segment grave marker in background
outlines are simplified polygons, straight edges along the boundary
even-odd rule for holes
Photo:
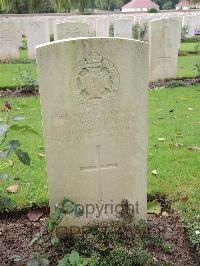
[[[97,19],[96,22],[96,37],[109,37],[109,25],[110,27],[109,19],[107,18],[100,18],[102,19]]]
[[[133,34],[132,35],[132,30],[133,22],[129,19],[116,19],[114,22],[114,37],[122,38],[126,38],[131,39]]]
[[[150,21],[150,31],[149,29],[150,35],[150,81],[161,80],[171,78],[176,78],[177,65],[178,59],[178,51],[180,40],[180,21],[173,19],[162,19],[158,20]]]
[[[19,35],[17,27],[14,22],[8,21],[3,21],[3,19],[0,23],[0,59],[3,60],[17,59],[19,56],[19,50],[18,48],[19,44]]]
[[[35,59],[36,53],[35,49],[37,45],[38,45],[50,42],[49,24],[48,20],[44,19],[46,20],[40,20],[42,21],[36,20],[28,21],[25,25],[26,34],[27,40],[28,54],[29,58],[34,59]]]
[[[87,37],[88,37],[88,25],[85,23],[79,22],[75,22],[70,21],[66,22],[62,22],[57,24],[56,26],[56,30],[57,34],[56,33],[57,40],[67,39],[70,38]]]

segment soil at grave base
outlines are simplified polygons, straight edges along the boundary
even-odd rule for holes
[[[0,98],[11,97],[24,97],[35,96],[39,96],[39,90],[37,86],[35,89],[36,90],[30,90],[24,87],[25,88],[18,89],[20,88],[0,88]],[[182,82],[180,83],[184,86],[188,86],[198,84],[200,84],[200,78],[176,78],[178,79],[173,79],[160,81],[152,82],[149,85],[149,89],[152,89],[162,87],[169,87],[172,82]]]
[[[44,226],[47,220],[48,214],[47,209],[42,209],[43,216],[38,222],[32,222],[28,220],[27,215],[28,210],[18,213],[14,213],[5,215],[1,215],[0,224],[0,266],[23,265],[27,265],[28,258],[30,257],[31,253],[36,252],[47,253],[49,257],[50,263],[51,266],[57,265],[57,261],[63,258],[64,253],[56,251],[50,244],[46,243],[50,241],[44,241],[40,244],[35,244],[29,247],[28,245],[37,232],[43,233],[43,240],[50,240],[49,236],[45,233]],[[164,237],[166,243],[170,244],[173,250],[172,254],[168,254],[160,251],[160,249],[150,248],[149,252],[150,252],[157,262],[157,266],[161,262],[169,261],[173,265],[190,266],[199,264],[194,259],[192,251],[189,245],[183,228],[176,213],[171,212],[167,218],[160,215],[149,215],[148,220],[152,233],[161,233]],[[15,255],[19,255],[23,257],[23,261],[13,263],[10,257]]]
[[[159,88],[162,87],[169,88],[176,87],[176,84],[173,85],[173,83],[180,83],[177,85],[182,86],[188,86],[200,84],[200,78],[198,77],[196,78],[180,78],[164,80],[154,81],[156,82],[150,82],[149,87],[149,89]]]
[[[37,88],[33,89],[35,90],[31,90],[24,88],[21,89],[17,88],[0,88],[0,98],[11,97],[24,97],[35,96],[39,96],[39,89]]]

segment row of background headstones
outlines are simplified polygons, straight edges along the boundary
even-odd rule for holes
[[[70,21],[76,21],[83,22],[87,23],[89,28],[89,32],[87,36],[108,37],[109,35],[109,25],[114,25],[114,37],[135,38],[132,34],[132,26],[138,23],[144,26],[145,23],[147,33],[143,40],[148,41],[148,26],[150,21],[155,19],[171,17],[174,17],[174,15],[169,13],[164,15],[157,15],[127,16],[119,16],[115,18],[114,16],[100,17],[96,18],[92,17],[85,17],[81,16],[66,18],[67,17],[52,18],[48,18],[48,19],[40,17],[31,19],[2,19],[1,22],[2,26],[1,27],[1,38],[2,44],[5,40],[9,45],[5,44],[5,51],[2,47],[2,54],[0,58],[3,59],[3,57],[14,58],[18,57],[18,52],[12,53],[12,49],[16,48],[17,44],[19,47],[21,44],[22,34],[27,36],[29,55],[30,58],[35,58],[35,46],[40,44],[45,43],[50,41],[50,35],[54,35],[54,39],[58,39],[56,37],[57,34],[56,25],[59,22]],[[199,27],[198,26],[200,20],[198,14],[193,15],[185,16],[177,15],[182,21],[182,25],[188,25],[189,27],[188,37],[192,37],[195,33],[195,29]],[[10,41],[6,41],[6,34],[11,35],[7,38],[14,40],[11,45]],[[121,18],[125,18],[129,20],[117,20]],[[4,21],[13,22],[8,24]],[[8,56],[6,53],[8,49]],[[5,56],[3,53],[5,52]]]
[[[19,57],[19,48],[22,44],[22,35],[26,35],[27,41],[29,59],[35,59],[35,46],[50,42],[50,36],[53,35],[55,40],[59,40],[69,38],[86,37],[90,36],[105,37],[113,36],[123,38],[135,38],[133,31],[134,26],[136,29],[139,24],[139,30],[144,31],[139,33],[138,39],[146,41],[150,43],[150,80],[152,81],[160,79],[175,78],[176,74],[178,55],[178,48],[180,47],[181,33],[181,27],[185,25],[189,25],[189,30],[188,37],[194,36],[196,28],[200,28],[200,14],[197,13],[185,16],[181,14],[175,16],[171,13],[163,15],[157,14],[151,15],[135,16],[125,15],[116,17],[112,16],[100,16],[96,17],[92,16],[86,17],[85,16],[48,18],[19,19],[14,18],[4,19],[1,20],[1,41],[0,58],[4,60],[7,59],[14,59]]]

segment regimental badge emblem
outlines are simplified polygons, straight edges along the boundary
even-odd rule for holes
[[[76,87],[81,96],[86,98],[90,100],[99,100],[104,99],[108,97],[114,96],[118,91],[119,87],[120,79],[119,73],[117,69],[111,61],[102,56],[94,50],[88,55],[88,57],[81,61],[76,65],[76,75],[75,79]]]

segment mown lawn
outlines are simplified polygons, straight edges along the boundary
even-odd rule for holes
[[[0,88],[11,88],[16,87],[20,84],[24,84],[25,85],[27,79],[22,77],[23,76],[25,75],[28,79],[29,75],[33,80],[37,80],[37,75],[36,64],[31,63],[25,64],[20,64],[16,63],[14,64],[0,64]]]
[[[193,243],[200,243],[200,238],[198,234],[200,227],[200,139],[200,83],[198,86],[182,87],[171,89],[167,89],[150,91],[149,96],[149,139],[148,162],[148,191],[154,194],[159,193],[167,194],[169,199],[173,201],[173,207],[179,210],[184,223],[188,227]],[[159,172],[156,176],[151,173],[155,169]],[[159,141],[158,138],[164,138],[164,141]]]
[[[172,202],[174,207],[180,211],[185,224],[191,226],[190,233],[193,239],[193,242],[198,241],[196,233],[200,224],[199,218],[200,208],[200,152],[196,150],[200,147],[200,86],[182,87],[171,89],[153,90],[149,92],[149,134],[148,165],[148,193],[161,193],[167,195]],[[40,103],[38,97],[31,97],[27,98],[9,98],[12,108],[10,115],[19,114],[25,117],[25,119],[16,123],[23,125],[26,124],[34,128],[40,135],[15,132],[9,132],[8,139],[19,139],[22,144],[22,148],[30,154],[31,160],[31,167],[23,166],[13,155],[10,159],[15,163],[14,167],[7,166],[7,169],[1,169],[1,171],[7,171],[10,175],[19,177],[19,191],[11,196],[17,207],[25,207],[34,204],[44,204],[48,203],[47,187],[47,175],[46,173],[43,147],[42,126],[40,110]],[[16,181],[6,181],[1,184],[2,188],[4,189]],[[153,175],[151,170],[157,170],[159,175]],[[5,99],[0,99],[0,104],[3,105]],[[2,118],[5,114],[1,112],[0,117]],[[158,138],[165,138],[159,142]],[[3,162],[4,161],[0,161],[0,166]]]
[[[11,88],[15,87],[19,85],[19,80],[21,81],[21,85],[27,85],[27,79],[25,78],[19,78],[19,72],[28,78],[29,74],[33,80],[37,80],[37,74],[36,65],[35,61],[31,61],[28,57],[26,49],[21,49],[20,52],[20,58],[16,60],[13,60],[13,62],[9,64],[0,64],[0,88]],[[196,72],[194,70],[194,66],[198,59],[199,62],[200,60],[200,55],[188,55],[186,56],[179,56],[178,60],[177,75],[178,78],[185,77],[194,77],[196,76]],[[194,51],[194,45],[198,44],[196,43],[182,43],[181,45],[181,49],[193,49]]]
[[[181,43],[180,51],[185,52],[189,52],[193,51],[198,50],[200,49],[200,44],[198,42],[194,42],[188,43],[185,42]]]
[[[198,74],[197,73],[194,69],[196,63],[200,61],[200,55],[188,55],[186,56],[179,56],[178,60],[177,75],[178,78],[187,77],[194,77]]]

